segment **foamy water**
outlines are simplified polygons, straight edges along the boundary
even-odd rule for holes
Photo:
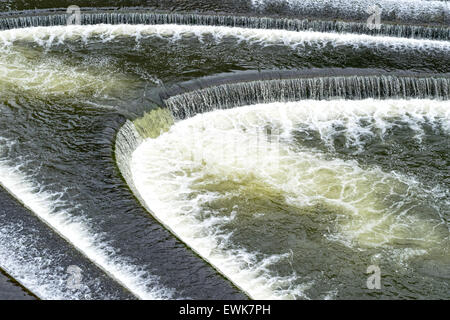
[[[102,235],[95,232],[91,229],[89,220],[75,217],[67,210],[59,210],[62,194],[54,194],[44,191],[44,187],[33,181],[33,177],[29,177],[21,172],[21,164],[12,165],[3,155],[0,159],[0,185],[30,210],[45,223],[104,271],[113,279],[118,282],[138,297],[144,299],[166,299],[171,297],[173,291],[158,284],[158,278],[144,271],[126,257],[122,256],[102,238]],[[89,291],[84,287],[77,296],[72,292],[59,292],[59,286],[53,285],[55,281],[63,282],[67,277],[66,270],[53,270],[51,266],[51,258],[44,251],[41,258],[32,258],[32,239],[20,237],[14,238],[14,226],[1,230],[0,236],[6,240],[1,242],[0,253],[6,258],[2,260],[1,267],[8,271],[28,288],[42,298],[49,299],[85,298],[89,297]],[[5,152],[8,147],[12,146],[13,142],[1,138],[0,152]],[[78,210],[75,203],[72,210]],[[53,272],[50,278],[46,277]],[[58,277],[58,273],[63,275]]]
[[[305,292],[315,284],[310,281],[293,284],[299,277],[295,274],[275,276],[270,267],[291,258],[291,253],[287,249],[277,254],[258,253],[230,240],[232,235],[222,228],[236,219],[237,211],[229,215],[205,214],[204,207],[215,201],[221,201],[229,195],[236,196],[235,185],[242,186],[244,194],[261,190],[281,196],[285,204],[297,208],[313,206],[319,203],[341,210],[343,218],[327,239],[342,243],[351,248],[388,246],[399,239],[413,240],[420,249],[398,250],[398,255],[405,257],[421,254],[442,241],[442,228],[445,224],[440,217],[405,216],[403,206],[387,206],[383,199],[386,195],[406,198],[409,211],[414,211],[414,203],[409,201],[422,191],[419,182],[374,168],[361,168],[357,163],[328,158],[322,153],[308,149],[294,150],[290,143],[292,128],[302,124],[319,133],[326,143],[331,133],[327,131],[329,122],[342,121],[350,128],[351,141],[358,145],[365,129],[357,125],[362,116],[373,118],[381,133],[390,125],[382,119],[392,116],[405,116],[406,110],[413,115],[405,118],[413,125],[427,117],[448,119],[448,105],[444,102],[365,102],[361,104],[350,102],[335,102],[334,108],[329,108],[330,102],[307,102],[290,105],[277,104],[214,112],[178,123],[166,134],[143,143],[133,156],[132,169],[135,185],[148,206],[163,223],[216,268],[254,298],[309,298]],[[41,27],[0,32],[0,80],[5,89],[31,91],[35,94],[76,95],[82,93],[101,95],[110,88],[125,90],[130,79],[98,66],[79,68],[55,59],[46,58],[28,46],[31,42],[45,49],[64,44],[69,40],[110,42],[119,41],[122,36],[135,38],[137,43],[143,38],[155,36],[173,41],[195,38],[201,41],[209,35],[219,42],[228,37],[263,45],[285,45],[297,49],[310,45],[317,46],[387,47],[391,50],[415,49],[447,52],[450,48],[449,42],[313,32],[295,32],[279,30],[256,30],[240,28],[168,25],[145,26],[140,25],[98,25],[94,26]],[[0,160],[0,184],[42,220],[109,275],[137,296],[144,299],[163,299],[172,297],[172,290],[159,285],[157,277],[147,273],[109,246],[100,235],[93,232],[88,219],[75,219],[70,211],[57,209],[61,195],[41,191],[46,188],[5,159]],[[11,226],[1,230],[2,242],[9,243],[16,239],[15,246],[1,246],[2,267],[42,298],[66,298],[65,293],[54,289],[56,282],[43,283],[51,272],[40,267],[50,263],[52,256],[37,262],[26,258],[23,249],[33,241],[14,234],[14,229],[21,226]],[[235,182],[227,189],[217,188],[227,181]],[[271,127],[271,139],[267,139],[267,126]],[[80,298],[90,296],[87,288]],[[17,257],[7,257],[12,252],[18,253]],[[424,134],[418,128],[416,138]]]
[[[438,15],[449,10],[447,1],[399,0],[380,0],[375,2],[370,0],[252,0],[252,4],[255,9],[263,10],[271,5],[276,4],[282,7],[286,7],[295,12],[318,12],[327,10],[338,13],[343,17],[357,15],[357,14],[365,16],[368,10],[371,6],[376,5],[383,9],[384,12],[395,12],[397,19],[405,20],[410,19],[417,19],[429,17],[432,13]]]
[[[67,39],[80,39],[85,42],[95,37],[97,40],[105,42],[118,40],[120,36],[134,37],[137,41],[148,36],[156,36],[170,39],[174,41],[182,38],[195,37],[201,41],[207,35],[213,36],[217,42],[226,37],[235,37],[242,41],[265,44],[280,44],[290,46],[294,48],[300,48],[306,45],[317,45],[321,47],[328,43],[333,46],[347,45],[355,48],[362,47],[375,47],[383,45],[391,49],[402,50],[406,48],[426,50],[448,50],[450,46],[448,41],[425,40],[379,36],[375,36],[352,34],[345,34],[325,33],[310,31],[294,31],[263,29],[252,29],[233,27],[209,26],[177,25],[172,24],[160,25],[103,25],[66,26],[38,27],[0,31],[0,40],[4,47],[10,46],[19,41],[31,41],[43,47],[49,47],[53,45],[62,44]]]
[[[261,197],[271,199],[281,206],[299,213],[331,210],[336,217],[328,232],[322,236],[331,242],[338,242],[353,250],[364,250],[368,248],[390,248],[390,257],[400,265],[406,265],[410,259],[427,253],[429,249],[447,245],[449,228],[439,211],[423,213],[419,205],[433,198],[433,191],[423,189],[420,183],[409,177],[393,172],[385,172],[377,167],[362,167],[355,161],[343,160],[309,147],[293,145],[293,130],[306,127],[320,133],[321,138],[326,144],[332,134],[332,122],[339,123],[346,128],[350,143],[361,144],[360,137],[368,133],[366,127],[359,125],[362,119],[371,119],[374,131],[381,135],[392,125],[389,119],[398,118],[405,120],[410,128],[415,129],[422,120],[449,124],[448,102],[425,100],[308,101],[259,105],[209,112],[177,123],[167,132],[155,139],[148,139],[134,152],[131,163],[133,181],[140,195],[154,215],[186,243],[254,299],[272,299],[308,298],[307,290],[314,286],[314,281],[299,279],[295,269],[288,275],[277,275],[272,268],[282,261],[289,261],[294,253],[287,247],[281,248],[278,254],[251,251],[248,246],[233,240],[234,232],[244,232],[246,226],[236,226],[237,221],[256,221],[271,213],[252,209],[251,204]],[[282,225],[271,225],[280,228],[280,234],[284,233]],[[399,247],[397,243],[410,243],[405,247]],[[418,128],[417,138],[422,134]],[[244,220],[239,215],[247,216]]]

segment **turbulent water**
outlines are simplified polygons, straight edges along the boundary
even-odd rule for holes
[[[450,50],[447,3],[440,1],[381,1],[385,23],[379,30],[367,27],[366,0],[361,0],[349,7],[348,1],[192,1],[121,1],[112,7],[107,1],[82,2],[82,25],[66,26],[65,1],[2,1],[0,5],[0,196],[0,298],[85,299],[246,299],[448,298],[450,290],[449,187],[450,104]],[[369,290],[366,285],[367,269],[371,264],[381,267],[382,290]],[[72,284],[79,269],[79,283]]]
[[[181,238],[254,298],[296,298],[357,297],[364,283],[364,274],[360,269],[377,262],[388,272],[396,269],[421,286],[432,286],[445,295],[448,287],[438,279],[433,280],[423,269],[431,258],[440,277],[448,278],[449,231],[448,222],[448,176],[437,176],[426,184],[410,174],[407,166],[420,166],[426,176],[433,172],[431,167],[414,158],[415,148],[435,138],[443,141],[433,147],[437,164],[447,161],[450,128],[448,103],[425,100],[308,101],[259,105],[202,114],[178,123],[157,138],[146,140],[133,154],[131,169],[135,185],[151,210]],[[402,142],[410,140],[414,142],[404,146],[401,166],[389,167],[390,156]],[[388,297],[406,297],[389,281],[382,293]],[[408,297],[420,297],[422,293],[410,289]],[[321,265],[330,266],[324,270],[315,271]]]

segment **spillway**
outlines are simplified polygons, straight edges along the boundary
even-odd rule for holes
[[[428,100],[403,100],[317,101],[306,100],[299,103],[276,103],[208,112],[177,123],[159,137],[145,140],[132,155],[130,168],[133,184],[148,207],[157,218],[254,299],[324,298],[331,293],[341,294],[339,287],[324,284],[329,274],[310,276],[303,270],[308,268],[303,261],[311,258],[311,247],[320,251],[324,260],[331,256],[340,256],[332,262],[335,269],[342,269],[348,259],[368,260],[367,253],[376,248],[380,253],[378,259],[388,259],[406,266],[412,260],[439,251],[443,260],[437,263],[445,265],[445,253],[449,249],[445,202],[437,205],[433,205],[445,188],[445,182],[428,188],[400,173],[385,172],[381,166],[366,167],[331,151],[336,148],[337,135],[346,137],[346,147],[357,153],[376,141],[387,139],[398,118],[411,130],[411,136],[420,143],[428,135],[421,130],[423,123],[431,123],[448,135],[448,103]],[[308,136],[315,136],[324,146],[318,150],[313,141],[306,140]],[[364,252],[358,255],[349,253],[356,248]],[[318,283],[323,291],[310,288]],[[269,127],[270,137],[264,129]],[[400,197],[402,205],[395,203]]]
[[[0,289],[17,298],[68,299],[342,299],[375,296],[364,288],[366,266],[377,263],[388,276],[383,291],[374,295],[379,298],[446,298],[449,287],[449,188],[445,162],[448,157],[450,51],[447,3],[440,1],[383,1],[382,26],[374,29],[366,24],[368,1],[297,1],[293,0],[223,1],[184,1],[174,6],[168,1],[148,1],[140,8],[125,0],[120,7],[108,7],[101,0],[81,3],[81,25],[67,26],[66,8],[53,8],[48,3],[35,10],[31,4],[5,1],[0,4],[0,204]],[[81,283],[75,289],[71,286],[74,270],[81,270]]]

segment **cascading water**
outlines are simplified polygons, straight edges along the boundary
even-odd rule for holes
[[[215,26],[245,27],[255,29],[279,29],[291,31],[306,31],[311,30],[321,32],[350,33],[425,39],[450,40],[450,32],[448,27],[439,26],[433,27],[410,25],[384,24],[379,28],[371,28],[365,23],[337,21],[320,21],[305,19],[286,19],[235,16],[184,14],[145,13],[135,12],[127,13],[107,12],[102,13],[84,13],[81,17],[81,21],[83,25],[110,24],[139,24],[150,25],[169,24],[192,25]],[[41,26],[58,26],[67,24],[67,14],[52,14],[52,15],[6,18],[0,21],[0,30],[23,28]]]
[[[272,80],[227,84],[186,93],[167,99],[166,104],[176,118],[183,119],[203,112],[265,102],[288,101],[311,99],[330,99],[334,98],[345,99],[357,99],[374,98],[378,99],[393,98],[424,98],[431,97],[448,100],[450,96],[450,82],[448,78],[397,77],[389,76],[342,76],[340,77],[319,77],[306,79]]]
[[[380,0],[375,3],[370,0],[323,0],[319,1],[311,0],[252,0],[252,4],[257,11],[264,13],[281,13],[287,15],[294,15],[320,17],[328,17],[337,19],[348,18],[358,20],[366,20],[371,8],[375,5],[382,9],[382,19],[386,21],[393,20],[405,22],[440,23],[446,24],[449,20],[450,15],[447,2],[445,1],[390,0]]]
[[[450,31],[446,3],[438,1],[379,1],[384,10],[380,29],[366,25],[368,1],[362,0],[349,6],[348,1],[181,1],[177,7],[163,1],[146,1],[147,8],[105,8],[101,0],[83,4],[97,8],[82,8],[81,25],[66,26],[65,8],[27,11],[34,6],[7,1],[1,4],[0,35],[0,183],[5,191],[0,197],[0,269],[41,299],[221,299],[264,298],[289,299],[373,297],[392,298],[447,298],[449,287],[449,188],[445,162],[448,157]],[[395,278],[383,278],[384,290],[373,293],[365,289],[365,268],[374,264]],[[70,281],[74,268],[81,270],[82,280],[74,289]]]
[[[425,257],[437,255],[443,259],[434,261],[442,268],[447,264],[449,246],[446,198],[438,195],[445,191],[445,181],[428,188],[401,172],[386,171],[380,166],[369,166],[337,154],[330,160],[329,155],[345,138],[345,149],[353,149],[356,156],[370,144],[381,144],[383,140],[392,139],[392,130],[406,131],[404,138],[423,140],[427,138],[426,126],[432,126],[439,136],[448,136],[449,111],[447,102],[427,100],[407,100],[315,101],[307,100],[299,103],[259,105],[209,113],[180,122],[156,139],[147,139],[134,153],[130,164],[134,184],[150,210],[176,234],[220,270],[253,298],[324,298],[332,292],[337,296],[353,296],[346,288],[340,289],[336,282],[326,283],[336,271],[342,269],[350,258],[371,265],[370,253],[378,251],[377,261],[394,261],[400,268],[408,266],[411,260],[420,265]],[[312,254],[316,263],[334,266],[318,275],[309,275]],[[347,275],[342,275],[337,282],[345,281]],[[436,283],[442,291],[447,288]],[[394,143],[384,148],[394,148]],[[394,288],[389,294],[397,294]]]

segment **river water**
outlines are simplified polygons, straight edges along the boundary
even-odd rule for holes
[[[381,17],[390,23],[375,31],[366,26],[365,0],[350,8],[349,1],[326,2],[328,11],[309,1],[116,1],[81,1],[83,25],[65,26],[65,1],[0,1],[0,186],[0,297],[54,299],[305,299],[391,298],[396,299],[449,299],[450,275],[449,205],[450,85],[450,49],[447,5],[441,1],[381,1],[390,14]],[[382,290],[367,289],[367,267],[379,266],[382,276]]]

